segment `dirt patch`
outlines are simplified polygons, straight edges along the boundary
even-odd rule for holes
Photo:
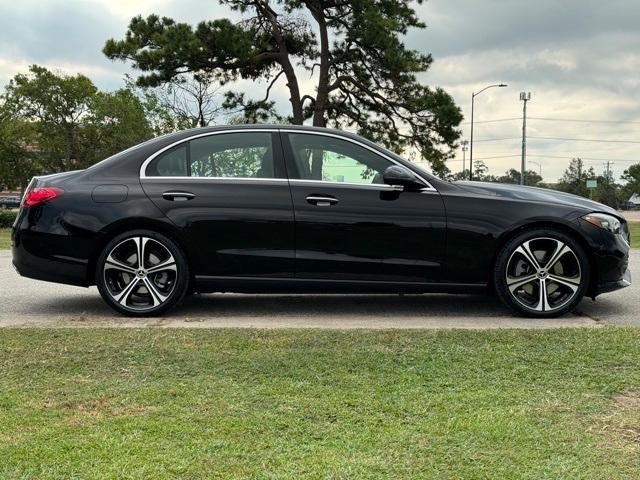
[[[640,407],[640,389],[634,389],[632,390],[625,390],[624,392],[613,397],[614,402],[620,406],[625,407]]]
[[[602,433],[615,442],[621,443],[623,448],[629,448],[637,452],[640,447],[640,388],[629,388],[614,396],[612,399],[611,409],[601,417],[596,426]]]

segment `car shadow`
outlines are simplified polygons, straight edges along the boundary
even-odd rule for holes
[[[248,295],[226,294],[209,294],[205,295],[195,295],[185,300],[182,305],[174,310],[174,314],[193,316],[240,317],[324,317],[329,316],[352,317],[400,318],[405,317],[458,317],[463,316],[486,317],[509,314],[496,298],[476,295],[456,295],[436,294],[414,295]]]
[[[299,317],[303,318],[322,317],[365,317],[383,319],[394,318],[394,319],[422,317],[426,318],[459,317],[479,317],[512,316],[496,297],[476,295],[459,295],[435,294],[413,295],[254,295],[246,294],[196,294],[184,299],[181,304],[166,314],[164,318],[178,320],[185,317],[194,318],[266,318]],[[97,291],[92,289],[83,293],[59,295],[54,302],[50,299],[35,300],[29,304],[29,311],[16,312],[27,315],[36,313],[57,318],[123,318],[111,310],[102,300]]]

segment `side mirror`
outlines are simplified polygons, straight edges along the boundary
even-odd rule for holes
[[[404,167],[396,165],[392,165],[386,169],[383,174],[383,180],[385,184],[396,186],[401,186],[409,190],[419,190],[425,187],[425,186],[411,171]]]

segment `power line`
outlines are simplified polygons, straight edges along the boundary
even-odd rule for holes
[[[576,138],[555,137],[533,136],[528,136],[528,138],[533,139],[551,140],[564,141],[577,141],[586,142],[609,143],[615,143],[636,144],[640,144],[640,141],[624,140],[612,140],[598,139]]]
[[[544,121],[570,122],[585,123],[592,123],[615,124],[636,124],[640,125],[640,121],[613,120],[602,120],[580,119],[557,118],[539,117],[529,117],[530,119]]]
[[[578,158],[585,161],[602,162],[623,162],[640,163],[640,160],[628,159],[615,159],[603,158],[583,157],[579,155],[567,155],[565,156],[553,155],[533,154],[529,154],[528,156],[540,158],[569,159]]]
[[[603,162],[621,162],[640,163],[640,159],[620,159],[604,158],[584,157],[576,154],[558,155],[532,154],[528,154],[527,156],[539,158],[560,159],[568,159],[579,158],[584,161]],[[519,154],[513,154],[511,155],[495,155],[478,158],[475,160],[486,160],[521,157]],[[449,162],[461,162],[463,159],[448,159]],[[423,160],[423,162],[413,162],[416,163],[430,163]]]
[[[474,161],[485,160],[497,159],[504,158],[508,158],[519,157],[519,155],[500,155],[498,156],[492,156],[477,158],[474,159]],[[460,159],[449,159],[446,161],[453,162],[461,162],[464,160]],[[416,163],[430,163],[428,162],[413,162]]]
[[[528,139],[548,140],[559,141],[593,142],[600,143],[632,144],[640,144],[640,141],[628,140],[613,140],[601,139],[579,138],[558,137],[536,136],[527,136]],[[521,137],[505,137],[501,138],[495,138],[474,140],[474,142],[492,142],[496,141],[519,140]]]
[[[510,121],[516,120],[520,120],[521,119],[517,117],[513,117],[511,118],[493,119],[489,120],[475,121],[474,119],[474,124],[479,124],[494,123]],[[462,122],[461,125],[470,125],[471,122]]]
[[[486,139],[474,140],[474,142],[490,142],[495,141],[514,140],[518,140],[521,138],[519,137],[506,137],[504,138],[496,138]]]
[[[605,120],[583,119],[557,118],[543,117],[528,117],[529,119],[543,121],[569,122],[580,123],[591,123],[614,124],[631,124],[640,125],[640,121],[616,120]],[[474,121],[475,124],[481,124],[505,122],[510,121],[521,120],[521,117],[512,117],[508,118],[490,119],[488,120]],[[459,125],[469,125],[471,122],[463,122]]]

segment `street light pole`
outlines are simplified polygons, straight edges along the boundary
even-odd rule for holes
[[[530,160],[528,160],[528,163],[531,163],[537,165],[539,168],[539,174],[541,178],[542,176],[542,164],[538,162]]]
[[[500,84],[495,84],[489,85],[485,87],[476,93],[472,92],[471,118],[470,139],[470,167],[469,180],[471,181],[473,178],[473,147],[474,125],[474,105],[475,97],[489,88],[500,87],[500,88],[507,87],[507,84],[502,83]]]
[[[531,100],[531,92],[520,92],[520,100],[524,102],[523,111],[523,116],[522,139],[522,147],[521,170],[521,175],[520,184],[523,185],[525,184],[526,160],[526,114],[527,102]]]

